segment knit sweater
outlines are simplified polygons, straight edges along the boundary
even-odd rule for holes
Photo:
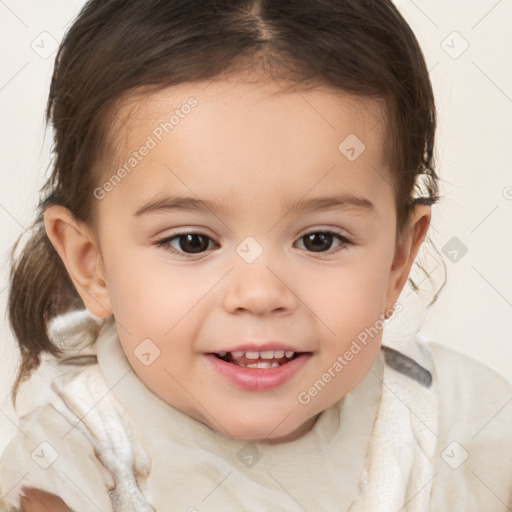
[[[34,376],[24,388],[18,407],[19,427],[5,450],[0,463],[0,488],[5,512],[18,511],[23,488],[35,487],[60,496],[74,512],[183,511],[321,511],[384,512],[403,510],[412,512],[507,511],[512,505],[512,384],[484,365],[460,353],[417,336],[399,350],[385,346],[362,381],[343,398],[321,413],[312,430],[296,440],[279,444],[231,439],[166,403],[146,387],[131,368],[120,345],[113,317],[101,321],[85,311],[70,312],[54,320],[51,330],[54,341],[66,348],[66,359],[47,358]]]

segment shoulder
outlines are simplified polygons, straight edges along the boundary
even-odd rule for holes
[[[435,366],[434,375],[437,389],[439,409],[437,450],[435,459],[436,479],[432,496],[432,504],[443,509],[473,511],[488,509],[499,511],[509,510],[505,503],[511,504],[512,494],[512,384],[500,374],[481,362],[465,354],[430,340],[429,345]]]
[[[512,401],[512,382],[508,380],[488,366],[466,354],[439,343],[416,335],[409,344],[397,347],[383,346],[384,357],[387,366],[406,376],[427,388],[434,387],[440,396],[441,401],[445,402],[455,397],[466,397],[471,396],[476,399],[482,398],[482,406],[489,405],[491,401],[489,395],[491,393],[494,403]],[[472,411],[475,412],[475,403],[472,403]]]
[[[426,388],[430,388],[437,394],[440,420],[441,424],[464,425],[469,429],[471,425],[481,425],[493,417],[493,427],[509,427],[509,439],[505,435],[504,441],[508,440],[512,446],[512,383],[490,367],[468,355],[434,341],[416,337],[410,344],[399,349],[386,348],[385,352],[386,364]]]
[[[417,335],[408,343],[395,348],[384,347],[385,366],[391,370],[392,379],[387,383],[394,385],[393,392],[400,395],[401,400],[411,412],[410,420],[421,434],[415,438],[423,447],[425,439],[428,450],[421,449],[432,465],[432,485],[430,506],[432,510],[449,510],[455,512],[477,512],[481,510],[507,511],[512,499],[512,383],[485,364],[463,353],[428,339],[422,335]]]
[[[500,417],[502,421],[506,421],[512,427],[512,382],[507,379],[483,363],[463,353],[432,341],[428,341],[428,346],[431,352],[435,367],[435,375],[442,404],[447,402],[451,403],[450,408],[463,416],[469,415],[474,419],[490,419],[487,415],[491,412],[497,413],[501,411]]]
[[[435,342],[428,342],[435,364],[435,376],[439,401],[439,421],[441,433],[450,431],[452,435],[466,440],[467,444],[474,447],[479,446],[483,450],[486,445],[489,454],[494,448],[498,457],[508,457],[507,465],[510,469],[510,477],[512,481],[512,383],[487,365],[467,355]]]
[[[101,323],[85,310],[68,312],[53,319],[49,327],[49,334],[54,342],[64,350],[65,355],[61,360],[45,354],[38,368],[20,388],[17,398],[15,412],[16,421],[9,434],[10,439],[3,443],[0,461],[0,497],[0,509],[10,511],[19,510],[20,504],[29,510],[37,510],[36,505],[43,496],[53,505],[47,510],[59,510],[53,504],[59,495],[74,510],[110,510],[111,505],[107,491],[114,485],[112,477],[96,457],[92,443],[84,433],[78,429],[79,417],[74,418],[63,414],[61,401],[55,391],[54,385],[60,378],[80,379],[87,369],[97,366],[95,340]]]
[[[46,403],[27,413],[20,418],[16,432],[7,445],[0,461],[0,479],[5,508],[8,512],[19,509],[25,489],[35,488],[50,495],[60,496],[71,509],[83,512],[112,509],[108,491],[115,485],[111,475],[96,457],[93,446],[86,436],[64,417],[59,412],[52,403]],[[51,506],[48,510],[59,510]],[[35,503],[33,498],[29,503]]]

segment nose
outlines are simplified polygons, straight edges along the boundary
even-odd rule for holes
[[[250,264],[243,261],[237,263],[236,267],[228,276],[229,282],[224,298],[224,307],[227,312],[236,314],[246,311],[259,315],[277,314],[282,315],[290,314],[297,307],[298,299],[290,287],[293,283],[288,283],[288,279],[277,270],[268,266],[268,260],[261,257],[257,261]]]

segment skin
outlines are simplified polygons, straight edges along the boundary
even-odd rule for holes
[[[59,498],[56,496],[37,489],[32,488],[24,491],[25,496],[22,498],[20,503],[22,512],[72,512],[70,508]]]
[[[77,221],[65,207],[53,206],[45,211],[45,228],[90,313],[101,318],[114,314],[119,338],[129,363],[143,382],[163,400],[217,431],[230,437],[270,443],[289,442],[311,430],[320,412],[337,402],[363,379],[379,354],[381,331],[307,405],[297,399],[350,347],[353,340],[395,305],[430,223],[430,206],[417,205],[401,238],[396,242],[396,211],[385,147],[385,128],[379,103],[365,99],[359,101],[340,92],[323,88],[283,91],[278,83],[227,79],[213,82],[180,85],[123,105],[112,132],[112,158],[99,187],[146,141],[149,134],[192,96],[199,102],[103,199],[95,199],[96,225],[89,226]],[[275,390],[249,391],[237,388],[215,372],[203,354],[232,348],[247,340],[266,341],[272,338],[313,354],[297,375]],[[218,202],[225,208],[217,212],[159,211],[136,217],[133,213],[149,200],[174,193]],[[373,202],[374,212],[355,207],[303,213],[290,211],[288,204],[299,199],[350,193]],[[195,232],[211,238],[198,238],[207,250],[185,258],[186,240],[178,238],[162,247],[155,242],[185,232]],[[349,161],[337,148],[349,134],[356,134],[367,148],[355,161]],[[160,356],[149,366],[142,365],[133,352],[147,337],[160,349]],[[304,235],[327,231],[341,234],[352,242],[344,245],[335,237],[318,253]],[[253,263],[247,263],[235,250],[247,236],[253,237],[264,251]]]

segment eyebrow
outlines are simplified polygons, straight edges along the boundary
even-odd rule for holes
[[[286,211],[289,213],[308,213],[325,210],[336,209],[342,209],[346,210],[355,209],[372,213],[376,213],[375,205],[369,199],[346,193],[334,196],[325,196],[307,199],[301,199],[293,203],[286,203]],[[192,197],[180,196],[169,196],[167,197],[157,198],[150,200],[141,206],[135,211],[134,215],[138,217],[152,213],[180,211],[190,211],[201,212],[212,211],[218,213],[227,213],[229,209],[226,204],[220,204],[210,200],[206,200]]]

